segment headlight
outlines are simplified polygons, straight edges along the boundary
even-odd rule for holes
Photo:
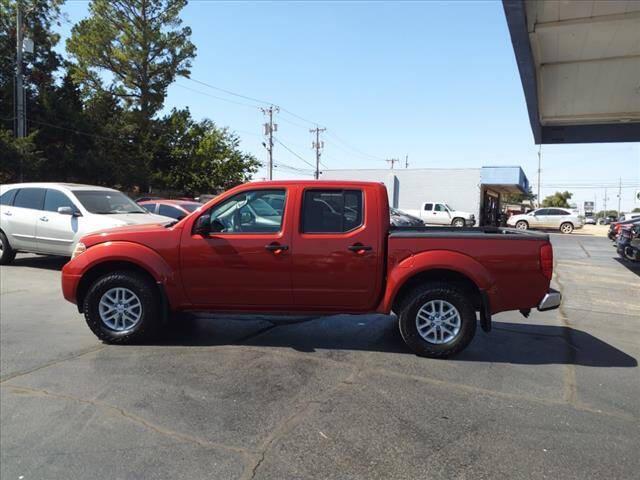
[[[85,252],[87,249],[84,243],[80,242],[78,242],[75,247],[72,253],[71,259],[72,257],[72,259]]]

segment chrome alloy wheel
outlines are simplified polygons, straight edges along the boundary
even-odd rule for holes
[[[445,344],[454,340],[460,332],[461,328],[461,317],[457,309],[449,302],[442,300],[431,300],[424,304],[418,311],[416,315],[416,325],[419,335],[426,341],[432,344]]]
[[[99,304],[99,311],[100,319],[107,328],[119,332],[127,331],[133,328],[138,324],[142,317],[142,305],[140,300],[134,292],[126,288],[111,288],[104,293],[101,298]]]

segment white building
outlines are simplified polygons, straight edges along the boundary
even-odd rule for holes
[[[422,204],[428,201],[445,202],[457,210],[473,213],[479,221],[479,225],[495,225],[500,209],[501,194],[511,193],[528,192],[529,185],[527,177],[519,166],[510,167],[452,168],[400,169],[360,169],[326,170],[321,173],[321,180],[355,180],[380,182],[386,185],[391,206],[404,210],[416,210],[422,208]]]

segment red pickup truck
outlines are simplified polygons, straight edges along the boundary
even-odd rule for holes
[[[64,298],[78,305],[92,331],[102,340],[111,343],[134,343],[163,323],[173,311],[257,312],[282,314],[397,313],[402,338],[417,355],[443,358],[463,350],[473,339],[478,321],[485,332],[491,329],[491,314],[516,309],[527,315],[532,308],[547,310],[559,307],[561,294],[549,288],[553,266],[553,252],[547,235],[499,228],[391,228],[386,188],[380,183],[327,181],[253,182],[231,189],[180,221],[168,224],[127,226],[84,236],[61,273]]]

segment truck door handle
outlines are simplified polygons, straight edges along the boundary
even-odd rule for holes
[[[9,211],[4,211],[4,213],[3,211],[4,215],[8,216],[12,216],[12,213]]]
[[[41,217],[38,219],[44,222],[48,222],[48,218],[45,216]]]
[[[367,246],[360,244],[355,244],[348,247],[348,250],[353,251],[358,253],[366,251],[371,251],[372,247],[371,246]]]
[[[281,245],[277,243],[274,242],[269,244],[265,245],[265,249],[274,253],[274,254],[278,254],[289,249],[289,245]]]

